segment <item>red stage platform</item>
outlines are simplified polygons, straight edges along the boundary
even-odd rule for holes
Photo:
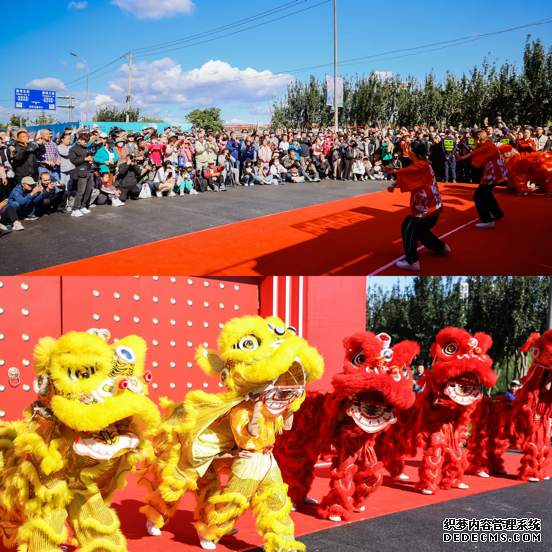
[[[49,268],[32,273],[38,275],[130,275],[147,273],[165,275],[191,274],[198,275],[377,275],[409,274],[394,265],[403,254],[400,226],[408,211],[409,195],[383,191],[253,219]],[[433,256],[426,249],[420,253],[421,275],[552,275],[552,248],[542,246],[552,226],[551,218],[552,198],[537,194],[525,197],[515,196],[503,189],[495,189],[495,194],[506,215],[494,231],[474,228],[479,219],[472,198],[476,185],[462,184],[440,184],[445,210],[433,231],[450,245],[453,253],[445,258]]]

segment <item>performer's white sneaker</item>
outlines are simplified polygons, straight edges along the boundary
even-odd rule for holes
[[[208,550],[214,550],[216,549],[216,545],[215,543],[204,538],[200,537],[200,545],[203,549]]]
[[[532,477],[528,479],[530,480],[528,481],[533,482],[539,482],[540,480],[538,478]]]
[[[405,261],[398,261],[396,264],[397,267],[407,270],[416,271],[420,271],[420,266],[419,261],[414,262],[416,263],[411,264]]]
[[[148,520],[147,520],[146,524],[146,528],[149,535],[152,536],[160,536],[162,533],[160,529],[156,527],[154,523],[152,521]]]
[[[431,495],[434,493],[429,489],[422,489],[421,492],[426,495]]]
[[[357,509],[361,512],[364,512],[365,510],[365,506],[362,506]]]
[[[461,484],[458,484],[457,488],[460,489],[469,489],[469,486],[468,485],[464,483],[459,483]]]
[[[341,517],[337,516],[330,516],[329,519],[331,521],[338,522],[342,521]]]
[[[400,474],[394,477],[394,479],[403,480],[408,480],[409,478],[410,477],[403,473]]]
[[[547,476],[542,479],[544,480],[549,480],[550,478],[550,476]]]
[[[307,504],[318,504],[318,502],[317,500],[310,497],[306,496],[304,500],[304,503]]]
[[[295,512],[297,511],[297,507],[293,502],[292,504],[291,511]]]
[[[476,475],[482,478],[489,478],[490,476],[489,474],[483,471],[479,472]]]

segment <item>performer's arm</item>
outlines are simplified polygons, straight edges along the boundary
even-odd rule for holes
[[[464,156],[462,156],[457,152],[456,151],[455,156],[457,161],[461,161],[472,158],[471,157],[471,152]]]
[[[260,429],[260,418],[261,414],[262,402],[261,401],[257,401],[254,406],[252,416],[250,421],[247,426],[247,430],[252,437],[257,437],[259,433]]]
[[[283,426],[283,430],[287,431],[291,430],[293,425],[294,413],[293,411],[288,409],[285,420]]]

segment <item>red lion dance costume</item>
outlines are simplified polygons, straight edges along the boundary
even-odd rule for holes
[[[418,446],[422,446],[424,451],[415,488],[425,494],[434,494],[440,489],[460,488],[465,489],[469,487],[462,481],[467,462],[460,446],[467,438],[471,415],[477,402],[482,398],[481,386],[494,387],[497,377],[492,368],[492,360],[486,353],[493,343],[490,335],[480,332],[472,336],[463,329],[449,327],[440,331],[431,348],[433,360],[432,371],[427,371],[417,384],[425,388],[418,394],[414,408],[402,416],[403,425],[396,425],[386,436],[383,448],[385,465],[392,475],[403,479],[404,456],[414,456]],[[409,435],[408,444],[404,445],[404,433]]]
[[[514,401],[509,400],[503,396],[490,401],[477,413],[473,432],[477,437],[477,442],[483,444],[479,448],[479,453],[470,451],[470,469],[482,477],[488,477],[490,473],[505,473],[502,455],[509,448],[519,448],[523,454],[518,471],[519,480],[537,482],[547,478],[547,468],[551,461],[550,446],[551,437],[552,391],[550,391],[550,381],[552,377],[552,330],[548,330],[542,337],[537,333],[532,333],[525,345],[519,349],[526,353],[533,347],[533,361],[527,375],[521,379],[522,387]]]
[[[538,190],[547,194],[552,193],[552,152],[548,151],[543,151],[527,153],[519,153],[511,146],[507,144],[503,144],[498,146],[503,161],[508,171],[508,188],[519,195],[527,195]]]
[[[355,508],[364,510],[364,502],[382,483],[381,469],[383,465],[378,459],[375,451],[376,437],[397,421],[396,410],[408,409],[413,405],[415,398],[412,388],[413,381],[409,366],[413,359],[420,351],[418,344],[410,341],[404,341],[390,348],[391,338],[386,334],[376,335],[370,332],[360,332],[344,340],[345,355],[343,371],[332,379],[334,393],[324,394],[316,393],[310,394],[296,417],[292,432],[297,438],[279,442],[275,453],[282,467],[284,480],[289,486],[289,492],[294,504],[301,501],[314,502],[306,497],[312,483],[315,463],[320,453],[331,448],[337,453],[332,462],[330,489],[317,510],[322,517],[333,521],[350,520]]]

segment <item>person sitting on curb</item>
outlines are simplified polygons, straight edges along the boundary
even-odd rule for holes
[[[8,199],[3,200],[5,201],[0,202],[0,236],[10,233],[12,229],[15,231],[24,230],[24,228],[20,221],[16,211],[14,207],[8,205]]]

